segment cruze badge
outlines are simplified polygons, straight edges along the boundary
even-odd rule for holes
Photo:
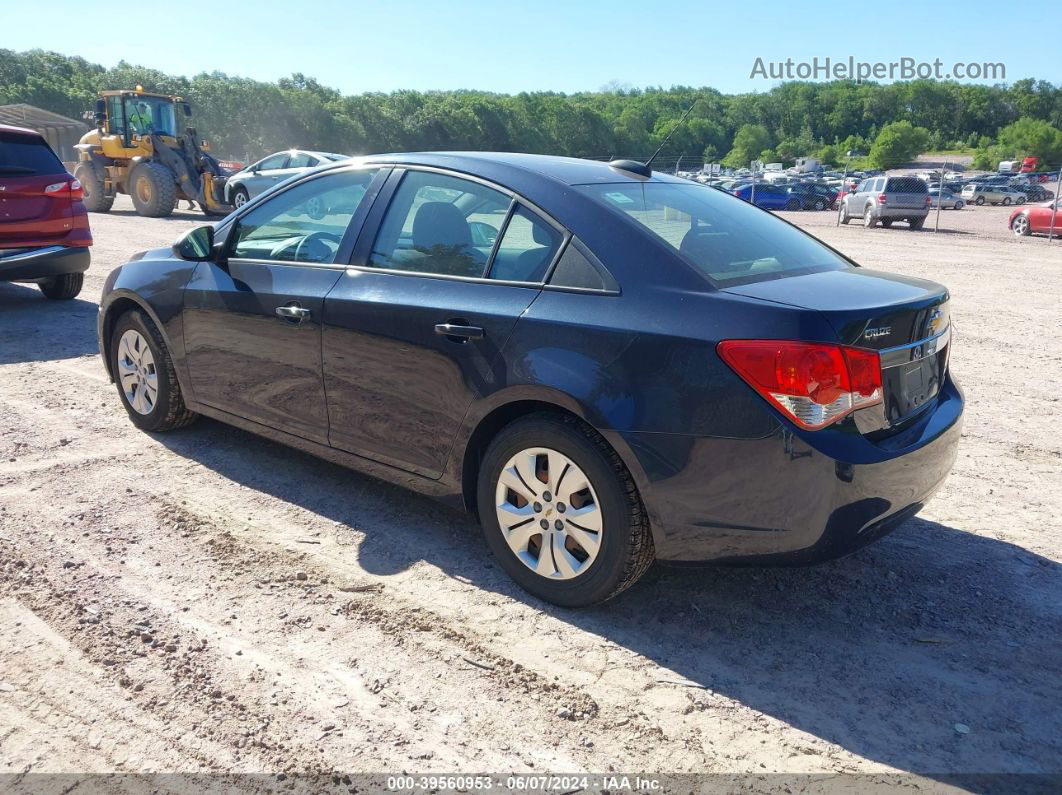
[[[882,327],[865,329],[864,338],[870,340],[889,335],[891,332],[891,327],[884,326]]]

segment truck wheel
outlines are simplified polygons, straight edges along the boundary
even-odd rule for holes
[[[83,192],[83,202],[87,210],[91,212],[108,212],[112,207],[114,200],[114,195],[106,196],[104,174],[89,161],[82,161],[74,168],[74,177],[81,183]]]
[[[83,285],[84,273],[73,273],[63,274],[48,279],[39,283],[38,286],[45,297],[51,300],[71,300],[79,294]]]
[[[137,214],[147,217],[163,217],[171,215],[176,204],[176,184],[174,176],[171,171],[160,163],[151,161],[138,164],[133,170],[129,182],[128,190],[133,202]]]
[[[607,600],[636,582],[654,561],[655,547],[646,514],[632,477],[613,449],[592,429],[577,420],[544,413],[524,417],[503,428],[489,446],[482,462],[477,485],[479,514],[488,544],[504,569],[521,587],[538,597],[564,607],[583,607]]]

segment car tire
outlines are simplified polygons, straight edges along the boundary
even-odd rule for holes
[[[133,168],[128,185],[128,190],[137,214],[146,217],[165,217],[171,215],[176,204],[176,183],[173,173],[165,166],[152,160],[138,164]]]
[[[893,221],[892,219],[883,219],[879,222],[883,228],[891,228]]]
[[[84,274],[79,272],[59,275],[38,283],[39,288],[46,298],[53,300],[69,300],[75,298],[82,290],[84,279]]]
[[[863,219],[865,229],[866,228],[874,228],[878,222],[874,217],[872,207],[867,206],[864,212]]]
[[[106,196],[104,175],[91,161],[82,161],[74,169],[73,175],[82,185],[83,196],[82,200],[87,211],[103,213],[110,211],[115,199],[114,195]]]
[[[839,216],[839,222],[844,225],[848,224],[850,220],[850,216],[846,212],[845,205],[841,203],[838,210]]]
[[[483,457],[477,484],[477,506],[486,541],[502,567],[522,588],[537,597],[563,607],[584,607],[608,600],[637,582],[655,559],[655,549],[647,515],[632,477],[619,457],[596,431],[574,418],[540,412],[515,421],[498,432]],[[573,493],[563,485],[557,494],[551,494],[548,487],[572,477],[587,487]],[[584,517],[582,528],[571,520],[572,515]],[[503,531],[502,520],[517,520]],[[511,490],[506,481],[514,483],[519,491]],[[527,522],[519,520],[526,512]]]
[[[952,209],[956,210],[960,210],[963,209],[964,205],[963,201],[959,200],[957,200],[954,204]]]
[[[187,409],[169,352],[159,329],[149,316],[141,310],[130,310],[119,317],[112,332],[108,353],[114,379],[121,401],[134,425],[145,431],[163,432],[186,426],[195,421],[199,415]]]
[[[825,201],[821,200],[816,200],[813,204],[813,209],[816,211],[821,211],[826,209]]]
[[[985,203],[985,199],[983,196],[979,196],[975,201],[976,205],[979,206],[983,206]]]
[[[801,209],[801,203],[795,199],[791,199],[786,202],[785,209],[788,211],[795,211]]]
[[[304,206],[305,212],[312,220],[322,220],[328,212],[321,198],[319,197],[312,197],[306,201]]]
[[[1008,206],[1011,204],[1011,200],[1009,197],[1005,197],[1002,201],[1002,205],[1004,206]]]
[[[922,229],[924,224],[925,218],[920,218],[916,219],[908,219],[909,228],[912,230],[917,231]]]
[[[1027,236],[1031,235],[1031,226],[1026,215],[1022,214],[1015,217],[1014,221],[1011,224],[1011,228],[1015,235],[1019,237]]]
[[[239,209],[247,203],[250,199],[249,194],[246,188],[242,186],[238,186],[232,193],[232,204],[235,209]]]

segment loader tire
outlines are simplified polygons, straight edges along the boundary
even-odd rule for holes
[[[114,195],[106,196],[104,175],[91,161],[82,161],[74,168],[74,177],[81,183],[83,192],[83,202],[88,212],[98,212],[102,213],[111,211],[114,200]]]
[[[173,173],[162,164],[150,161],[138,164],[133,170],[129,182],[128,190],[138,215],[149,217],[163,217],[171,215],[176,204],[176,182]]]

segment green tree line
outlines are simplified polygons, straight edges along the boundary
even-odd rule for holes
[[[581,93],[527,92],[509,95],[470,90],[344,94],[300,73],[273,83],[212,72],[185,78],[122,62],[110,69],[79,58],[38,50],[23,52],[0,50],[0,104],[24,102],[77,119],[93,106],[97,90],[143,86],[146,90],[180,95],[193,103],[195,126],[222,157],[254,157],[284,148],[298,147],[358,154],[391,151],[456,149],[522,151],[597,158],[613,156],[646,157],[674,130],[660,157],[662,164],[719,162],[741,167],[753,159],[790,161],[801,155],[818,155],[830,163],[841,163],[850,148],[867,153],[867,164],[887,168],[922,151],[944,149],[975,150],[982,161],[1034,154],[1062,161],[1062,86],[1033,78],[996,86],[920,80],[883,85],[850,81],[784,83],[765,92],[727,95],[710,88],[621,88]],[[687,122],[675,129],[680,116],[693,103],[694,108]]]

